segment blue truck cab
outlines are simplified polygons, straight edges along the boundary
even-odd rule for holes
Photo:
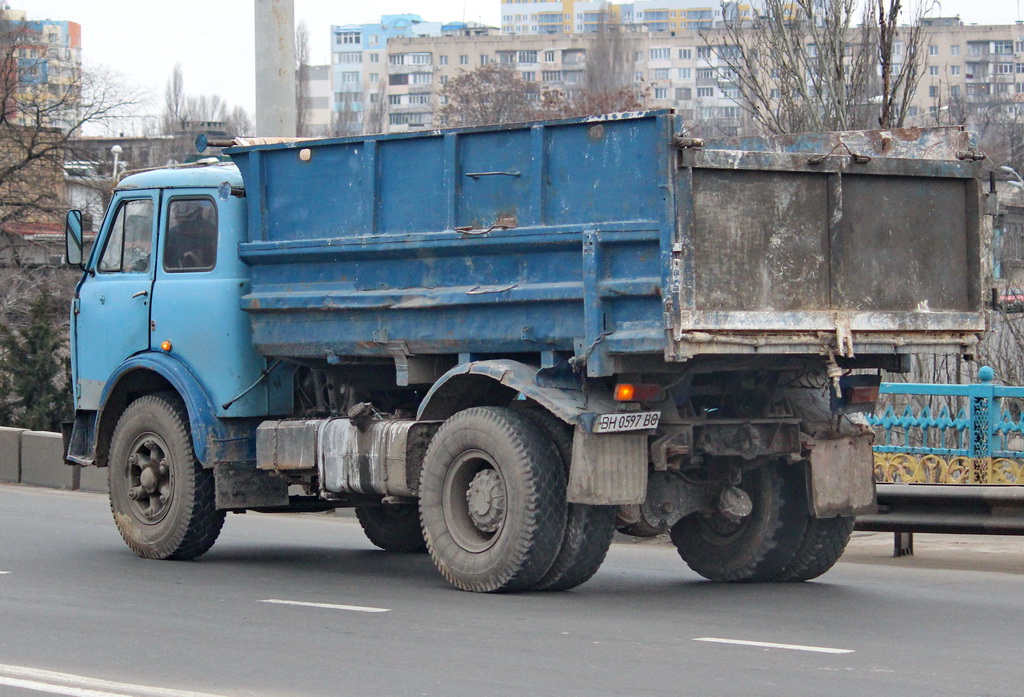
[[[106,467],[115,522],[129,548],[148,559],[194,558],[212,548],[228,512],[288,512],[352,507],[371,542],[388,551],[429,551],[441,574],[459,589],[483,592],[573,588],[596,574],[616,530],[638,537],[669,533],[685,563],[708,579],[727,581],[805,581],[823,574],[840,558],[855,516],[874,507],[870,430],[861,413],[873,408],[882,370],[906,371],[910,353],[971,353],[985,324],[981,284],[982,208],[971,136],[959,129],[857,132],[703,141],[685,137],[674,113],[657,111],[525,124],[319,140],[243,139],[221,144],[231,159],[134,174],[118,184],[72,304],[72,365],[76,414],[67,454],[69,464]],[[68,259],[81,261],[81,214],[68,216]]]

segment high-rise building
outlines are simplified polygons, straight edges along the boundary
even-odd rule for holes
[[[30,20],[23,10],[0,10],[0,59],[4,64],[1,80],[7,81],[0,88],[0,95],[8,120],[19,125],[40,125],[67,129],[73,122],[74,110],[61,108],[44,110],[32,109],[36,114],[26,113],[25,104],[51,104],[59,99],[70,106],[78,97],[77,91],[78,77],[81,66],[81,26],[75,22],[52,20]],[[47,123],[39,124],[35,123],[41,112]]]
[[[727,2],[723,8],[722,3],[705,0],[639,0],[635,2],[610,2],[606,0],[501,0],[501,27],[504,34],[571,34],[597,32],[602,25],[612,24],[637,26],[652,32],[671,32],[710,29],[724,11],[730,16],[749,17],[751,9],[750,2]]]

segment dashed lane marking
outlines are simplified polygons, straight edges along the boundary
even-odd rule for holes
[[[854,653],[854,650],[847,649],[799,645],[756,641],[742,640],[708,637],[694,638],[695,641],[746,646],[810,652],[833,654],[845,654]]]
[[[371,607],[348,605],[307,602],[278,599],[266,599],[259,601],[263,603],[286,605],[300,606],[316,608],[369,613],[379,613],[390,612],[390,609]]]
[[[37,692],[61,695],[68,697],[218,697],[212,694],[109,681],[72,674],[38,669],[21,666],[0,664],[0,684]]]

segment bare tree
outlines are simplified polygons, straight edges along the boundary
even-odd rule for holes
[[[7,262],[20,267],[23,263],[20,249],[26,237],[18,232],[19,226],[46,224],[57,226],[63,213],[64,167],[73,140],[87,123],[97,124],[126,117],[139,103],[114,75],[99,70],[85,71],[73,64],[62,65],[60,79],[45,79],[41,60],[18,60],[25,47],[44,43],[30,23],[11,21],[0,12],[0,170],[0,239]]]
[[[163,134],[172,134],[183,130],[186,123],[192,119],[184,90],[184,78],[181,64],[177,62],[165,88],[164,97]]]
[[[442,126],[470,126],[528,121],[533,117],[539,93],[536,84],[526,82],[519,73],[508,65],[492,63],[467,72],[462,71],[448,82],[439,94],[448,101],[436,112]]]
[[[719,80],[737,85],[741,104],[759,128],[773,133],[901,126],[920,76],[922,35],[920,25],[926,6],[917,4],[911,28],[897,28],[896,21],[903,9],[903,0],[871,0],[862,18],[865,26],[855,27],[857,0],[765,0],[759,14],[749,21],[733,14],[723,4],[723,28],[701,33],[708,50],[719,60]]]
[[[310,37],[308,27],[304,21],[300,21],[296,28],[295,43],[297,71],[296,88],[296,136],[310,136],[309,128],[312,105],[312,99],[310,83]]]

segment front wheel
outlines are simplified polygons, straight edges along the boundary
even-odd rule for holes
[[[531,420],[506,408],[482,407],[465,410],[446,420],[432,440],[425,455],[421,476],[420,513],[424,536],[434,564],[448,581],[462,590],[485,592],[525,590],[535,585],[551,567],[561,546],[566,523],[565,474],[553,444],[543,430]]]
[[[683,560],[697,573],[712,581],[776,581],[794,559],[803,541],[809,518],[808,506],[803,484],[804,470],[798,466],[769,464],[745,472],[739,486],[751,499],[752,509],[748,516],[736,522],[716,511],[698,512],[683,518],[671,528],[671,538]]]
[[[141,397],[130,404],[119,419],[112,436],[108,464],[108,478],[111,510],[117,526],[126,544],[141,557],[156,559],[192,559],[208,551],[217,539],[225,518],[225,512],[216,510],[213,472],[202,468],[195,458],[185,408],[178,396],[171,392]]]

